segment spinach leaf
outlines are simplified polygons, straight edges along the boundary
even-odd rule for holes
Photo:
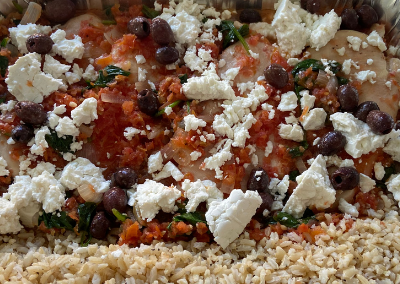
[[[336,76],[338,80],[339,86],[344,85],[348,83],[349,83],[349,79],[343,77],[337,76]]]
[[[187,222],[194,226],[199,222],[206,223],[207,225],[204,214],[202,214],[198,212],[189,212],[191,213],[184,212],[186,213],[181,213],[181,215],[175,216],[172,221],[168,226],[167,229],[169,230],[171,227],[173,222],[181,222],[179,221]]]
[[[6,47],[6,46],[9,41],[9,37],[8,39],[7,37],[3,39],[0,44],[1,47]]]
[[[182,102],[182,100],[178,100],[174,102],[167,106],[167,107],[171,107],[172,108],[176,106]],[[165,108],[159,111],[155,114],[155,117],[161,116],[164,112],[165,114]]]
[[[296,177],[300,175],[300,172],[297,170],[293,170],[295,171],[291,171],[289,174],[289,180],[294,181],[296,181]]]
[[[118,209],[113,208],[112,211],[114,215],[119,221],[124,222],[128,217],[125,215],[124,215],[117,210]]]
[[[300,62],[296,65],[292,71],[292,75],[295,77],[299,72],[304,71],[311,67],[313,71],[324,70],[325,70],[326,66],[320,61],[315,59],[307,59]],[[329,62],[328,63],[328,67],[329,65],[331,71],[335,74],[341,70],[341,64],[335,61],[331,61]]]
[[[145,5],[143,5],[142,9],[142,13],[148,18],[152,19],[160,15],[160,12],[156,11],[153,9],[152,9]]]
[[[23,12],[23,8],[17,1],[13,0],[12,2],[18,13],[22,14]]]
[[[396,171],[394,165],[392,165],[392,166],[384,168],[385,172],[384,176],[381,181],[376,181],[376,186],[383,189],[387,189],[385,182],[389,179],[392,174],[396,174]]]
[[[308,149],[309,146],[306,140],[305,140],[301,142],[300,141],[300,146],[299,146],[292,148],[289,149],[289,153],[293,158],[297,157],[301,157],[304,153],[304,151]]]
[[[60,229],[73,230],[76,224],[76,221],[69,217],[65,211],[57,211],[53,213],[47,213],[43,212],[41,216],[40,215],[38,221],[39,225],[43,220],[45,226],[50,229],[53,228]]]
[[[181,84],[187,83],[188,77],[188,75],[186,74],[184,74],[178,77],[180,80]]]
[[[310,221],[308,220],[314,219],[314,216],[310,216],[303,218],[297,219],[293,216],[292,215],[285,212],[277,212],[273,217],[273,219],[275,222],[279,222],[280,224],[290,228],[295,228],[299,226],[301,224],[306,224]]]
[[[234,26],[232,21],[223,20],[225,21],[221,21],[221,23],[220,30],[224,32],[228,31],[225,35],[223,41],[223,48],[227,47],[231,44],[237,41],[240,41],[244,47],[247,53],[250,54],[250,49],[247,43],[243,38],[249,34],[249,27],[246,23],[238,29],[240,30],[237,30]]]
[[[79,220],[78,225],[78,231],[81,235],[81,246],[87,246],[90,241],[92,237],[90,233],[90,228],[91,222],[94,216],[97,205],[96,203],[91,202],[87,202],[83,204],[80,204],[78,207]]]
[[[102,23],[104,25],[115,25],[118,23],[114,20],[103,20]]]
[[[191,102],[190,101],[186,101],[187,108],[187,112],[190,114],[190,104]]]
[[[60,153],[66,153],[71,152],[71,145],[73,142],[73,136],[67,135],[63,137],[58,137],[57,132],[52,129],[50,129],[50,134],[45,134],[45,139],[49,145],[49,146],[55,150]]]
[[[206,17],[202,19],[202,23],[204,24],[205,23],[210,19]]]
[[[107,86],[107,84],[113,81],[117,75],[128,76],[130,75],[130,72],[124,70],[118,67],[112,65],[108,65],[104,70],[100,70],[99,72],[99,76],[98,78],[94,83],[88,82],[88,86],[87,89],[90,89],[95,87],[99,87],[103,88]]]
[[[0,74],[4,77],[5,77],[9,62],[8,58],[4,56],[0,56]]]

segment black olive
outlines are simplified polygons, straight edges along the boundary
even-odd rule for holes
[[[28,143],[34,136],[34,129],[30,125],[22,124],[21,125],[17,125],[17,126],[13,128],[11,136],[12,138],[15,142]]]
[[[270,66],[265,69],[264,73],[266,80],[267,83],[274,87],[278,89],[280,89],[287,85],[289,78],[288,74],[284,68],[281,65],[277,64],[271,64]]]
[[[51,0],[53,1],[48,1],[45,6],[45,14],[47,18],[50,22],[59,24],[64,23],[73,17],[74,17],[76,9],[76,6],[74,2],[70,0]]]
[[[105,213],[106,212],[100,211],[102,212],[97,212],[92,221],[90,227],[90,232],[93,237],[97,239],[103,239],[106,237],[108,230],[110,226],[110,221],[107,217]]]
[[[127,197],[126,192],[122,189],[118,187],[113,187],[106,192],[104,193],[103,200],[104,209],[110,214],[113,215],[112,209],[117,209],[120,213],[124,213],[126,211],[127,201]]]
[[[54,43],[50,36],[43,34],[34,34],[30,36],[29,36],[26,42],[26,46],[29,52],[35,52],[41,54],[46,54],[50,52]]]
[[[394,127],[395,130],[400,130],[400,122],[397,122]]]
[[[393,129],[394,125],[394,121],[392,117],[388,114],[384,112],[377,110],[373,110],[368,113],[367,117],[366,122],[374,133],[377,134],[387,134]]]
[[[272,205],[274,201],[274,199],[270,192],[260,192],[259,194],[262,200],[262,204],[258,207],[256,211],[256,215],[261,216],[262,216],[264,211],[266,210],[271,211]]]
[[[128,189],[132,187],[137,181],[137,175],[135,171],[130,168],[126,167],[118,170],[114,175],[115,184],[119,187],[126,189]]]
[[[317,145],[318,152],[323,155],[328,156],[330,156],[336,154],[342,150],[343,150],[347,142],[345,137],[341,132],[335,131],[331,131],[324,135],[321,139]]]
[[[339,87],[337,91],[337,97],[343,111],[349,111],[349,112],[353,111],[357,108],[359,99],[359,97],[357,89],[350,85],[346,84]]]
[[[157,18],[152,21],[150,29],[151,29],[151,33],[154,41],[155,42],[160,45],[164,46],[168,45],[173,42],[174,42],[174,36],[171,28],[169,24],[164,20],[160,18]]]
[[[269,192],[268,186],[269,186],[270,179],[269,179],[268,175],[263,168],[259,167],[254,169],[250,172],[250,175],[247,184],[247,190],[256,191],[260,193],[263,192]]]
[[[155,93],[151,90],[146,89],[142,91],[138,94],[137,101],[139,109],[139,110],[148,115],[152,116],[156,114],[158,110],[158,99]]]
[[[319,14],[321,10],[321,0],[309,0],[307,1],[306,10],[309,12],[313,14]]]
[[[355,117],[364,122],[366,122],[367,117],[370,111],[375,110],[380,110],[380,109],[377,103],[372,101],[365,101],[358,106],[354,114]]]
[[[364,27],[367,28],[371,27],[373,24],[378,22],[378,15],[374,9],[369,5],[364,4],[356,10],[356,11],[358,15],[360,24]]]
[[[359,185],[360,177],[359,173],[358,172],[355,168],[349,167],[340,167],[334,172],[333,173],[330,178],[332,185],[336,190],[349,190]]]
[[[253,9],[244,9],[240,14],[239,18],[241,23],[252,23],[261,22],[262,20],[261,16],[259,12]]]
[[[29,101],[21,101],[16,104],[14,108],[15,111],[17,116],[24,122],[28,124],[37,125],[42,125],[47,119],[47,114],[42,105]]]
[[[342,12],[341,17],[342,21],[341,25],[341,29],[354,30],[356,30],[358,27],[358,16],[356,10],[352,9],[346,9]]]
[[[148,19],[144,17],[139,16],[129,21],[127,26],[128,30],[131,34],[134,34],[140,39],[146,38],[150,33],[150,24]]]
[[[156,50],[155,59],[161,64],[166,65],[171,64],[177,61],[179,57],[179,53],[177,49],[173,47],[161,47]]]
[[[306,10],[307,8],[307,6],[308,0],[301,0],[300,3],[302,9]]]

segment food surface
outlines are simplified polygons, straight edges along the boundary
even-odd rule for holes
[[[232,11],[207,8],[192,1],[154,3],[154,8],[122,1],[103,10],[80,11],[73,0],[50,0],[44,6],[31,2],[27,10],[15,3],[18,11],[0,19],[0,272],[0,281],[50,283],[58,281],[105,283],[340,283],[391,283],[398,281],[400,176],[399,76],[400,60],[394,56],[399,48],[386,44],[385,23],[379,22],[377,12],[369,4],[333,8],[323,2],[310,0],[299,3],[282,0],[275,4],[275,10],[258,11],[250,9]]]

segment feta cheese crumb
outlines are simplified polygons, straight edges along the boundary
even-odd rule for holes
[[[327,115],[324,109],[322,108],[316,108],[311,110],[303,116],[300,119],[301,125],[302,123],[304,129],[307,130],[318,130],[324,127]]]
[[[71,117],[75,125],[79,126],[82,124],[88,124],[97,119],[98,118],[97,111],[97,100],[94,98],[87,98],[77,107],[73,110],[71,112]]]
[[[378,31],[372,31],[367,38],[367,41],[369,45],[378,47],[380,51],[384,51],[387,50],[386,44],[384,42],[382,38],[377,32]]]
[[[153,173],[157,171],[160,171],[163,167],[163,160],[161,152],[160,151],[156,153],[149,156],[148,161],[148,173]]]
[[[372,84],[376,83],[374,82],[377,82],[372,79],[376,78],[376,73],[374,71],[366,70],[365,71],[361,71],[357,73],[356,74],[356,79],[360,81],[363,83],[367,81],[368,81]]]
[[[382,180],[385,174],[385,170],[381,162],[379,162],[374,164],[374,168],[375,178],[378,180]]]
[[[227,140],[224,145],[223,148],[213,155],[205,159],[204,160],[204,167],[207,169],[215,170],[216,174],[215,178],[220,179],[222,180],[223,176],[223,173],[220,168],[227,161],[231,159],[233,155],[231,152],[232,140]]]
[[[142,55],[136,55],[135,57],[136,61],[138,64],[142,64],[146,63],[146,60],[144,56]]]
[[[400,174],[394,174],[396,175],[392,175],[388,181],[387,180],[386,185],[389,191],[392,192],[394,199],[399,202],[399,206],[400,204]]]
[[[69,71],[71,67],[71,66],[60,63],[59,61],[55,59],[51,56],[47,54],[45,56],[45,61],[43,67],[43,71],[46,73],[50,74],[53,78],[58,79],[62,76],[61,75]]]
[[[349,215],[354,217],[358,217],[359,213],[356,207],[353,205],[347,202],[345,199],[341,198],[339,201],[339,204],[338,209],[342,212]]]
[[[190,154],[191,160],[191,161],[195,161],[199,159],[202,155],[202,153],[198,151],[194,151]]]
[[[360,188],[362,192],[366,193],[373,189],[374,188],[376,184],[374,180],[369,177],[368,176],[361,173],[360,174]]]
[[[239,189],[233,190],[228,198],[220,201],[212,201],[206,214],[206,219],[210,229],[214,236],[215,241],[224,249],[242,233],[244,229],[256,212],[257,208],[261,205],[262,200],[258,193],[254,191],[247,191],[244,193]]]
[[[362,41],[359,37],[352,36],[348,36],[347,39],[347,40],[349,43],[349,47],[353,49],[355,51],[359,51],[360,49],[360,48]]]
[[[203,120],[195,117],[195,115],[190,114],[184,117],[185,128],[185,131],[196,130],[200,127],[204,127],[208,124]]]
[[[35,136],[33,140],[34,142],[35,143],[31,146],[30,151],[33,154],[43,156],[45,149],[49,147],[47,142],[45,138],[45,135],[50,134],[50,131],[48,127],[46,126],[44,126],[39,129],[36,129],[35,132]]]
[[[132,127],[126,127],[124,131],[124,135],[128,141],[131,141],[134,136],[138,134],[145,135],[146,135],[146,132],[144,130],[140,130],[136,128]]]
[[[158,181],[162,179],[167,178],[171,176],[177,181],[178,181],[182,180],[184,176],[180,170],[170,161],[166,164],[165,164],[161,171],[155,176],[154,175],[154,180]]]
[[[50,36],[54,43],[52,50],[55,53],[65,58],[67,62],[72,63],[74,59],[82,59],[84,52],[84,46],[82,40],[80,36],[75,35],[74,39],[70,40],[66,39],[66,33],[63,29],[58,29]]]
[[[23,227],[21,225],[19,221],[19,217],[17,209],[14,204],[10,201],[4,198],[0,197],[0,234],[7,234],[11,233],[15,234],[19,232]]]
[[[184,196],[189,200],[185,208],[186,208],[187,212],[194,212],[197,208],[200,203],[206,201],[208,206],[212,203],[210,202],[223,200],[223,193],[217,188],[215,183],[211,181],[207,180],[198,180],[194,182],[189,182],[191,180],[185,179],[182,184],[182,189],[184,192]]]
[[[336,14],[334,10],[331,11],[318,19],[313,25],[313,29],[311,33],[309,41],[312,48],[316,48],[317,51],[319,48],[324,47],[330,40],[334,38],[336,33],[339,29],[341,24],[341,18]]]
[[[7,164],[6,160],[2,157],[0,155],[0,176],[8,176],[10,172],[9,171],[8,169],[7,171]]]
[[[367,63],[368,65],[372,65],[373,63],[373,59],[367,59]]]
[[[345,47],[341,47],[343,48],[337,49],[336,50],[340,56],[344,56],[345,52]]]
[[[264,152],[265,157],[268,157],[270,153],[271,154],[273,150],[273,144],[270,140],[269,142],[268,140],[267,145],[265,149],[265,154]]]
[[[93,65],[89,64],[85,70],[86,71],[82,74],[82,78],[87,81],[96,81],[98,74],[95,69]]]
[[[171,107],[167,106],[164,111],[166,113],[164,114],[170,115],[173,111]]]
[[[388,90],[391,90],[392,85],[391,81],[387,81],[386,83],[385,81],[385,85],[390,89]]]
[[[281,100],[277,108],[281,111],[290,111],[294,110],[297,106],[297,97],[293,90],[281,95]]]
[[[279,134],[283,139],[292,140],[298,142],[304,141],[303,140],[304,138],[304,134],[302,129],[301,126],[297,125],[287,124],[280,124],[279,127]]]

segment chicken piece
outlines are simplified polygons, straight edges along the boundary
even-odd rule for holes
[[[379,106],[381,110],[396,118],[400,96],[398,90],[395,86],[389,88],[385,84],[390,79],[386,61],[383,53],[377,47],[369,45],[365,49],[361,47],[359,51],[354,51],[349,45],[347,38],[349,36],[359,37],[363,42],[366,42],[367,35],[356,31],[345,30],[337,31],[335,38],[330,41],[326,46],[317,51],[308,47],[307,51],[311,53],[311,58],[318,59],[325,59],[334,60],[342,64],[346,59],[351,59],[359,65],[360,69],[351,68],[350,78],[356,81],[356,73],[367,70],[373,71],[377,74],[375,79],[376,83],[372,84],[368,81],[362,83],[361,89],[359,95],[359,102],[361,103],[365,101],[375,101]],[[345,47],[345,52],[344,56],[340,56],[336,50],[341,48]],[[366,64],[368,59],[372,59],[373,63],[370,65]]]

